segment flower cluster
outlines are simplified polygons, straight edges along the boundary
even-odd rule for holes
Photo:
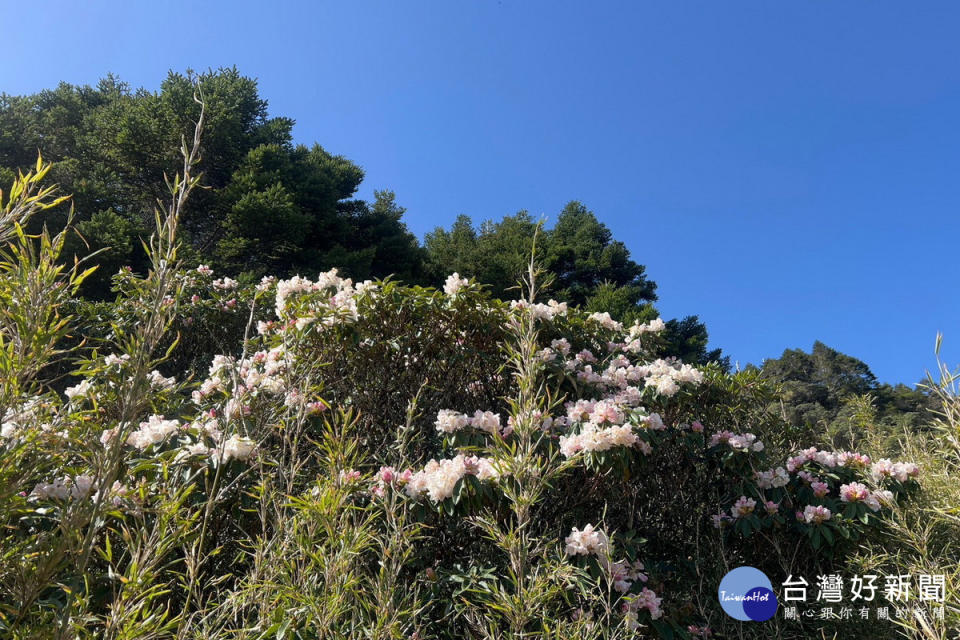
[[[804,509],[802,513],[798,512],[798,520],[801,515],[805,523],[818,525],[831,519],[832,514],[829,508],[821,505],[807,505]]]
[[[448,296],[455,297],[461,289],[469,285],[469,280],[465,278],[460,277],[459,273],[453,272],[446,280],[443,289]]]
[[[764,450],[764,445],[762,441],[757,440],[757,438],[753,433],[738,434],[728,431],[722,431],[713,434],[710,439],[709,446],[714,447],[721,444],[725,444],[735,451],[744,452],[759,452]]]
[[[502,433],[500,415],[489,411],[482,411],[478,410],[471,416],[451,410],[439,410],[435,424],[437,431],[443,433],[454,433],[468,427],[491,434]]]
[[[39,499],[52,499],[59,500],[88,498],[93,494],[94,477],[87,475],[79,475],[74,477],[63,476],[48,483],[39,483],[33,490],[31,495]]]
[[[630,447],[636,445],[640,446],[645,453],[649,453],[649,444],[639,438],[631,425],[616,425],[604,428],[598,426],[594,423],[587,423],[580,432],[559,438],[560,451],[565,457],[570,458],[582,452],[600,452],[608,450],[616,446]]]
[[[567,303],[561,303],[551,299],[546,304],[540,303],[532,303],[522,300],[516,300],[511,302],[511,309],[529,312],[535,320],[541,320],[551,321],[560,316],[565,316],[568,312],[568,307]]]
[[[871,466],[870,471],[871,477],[877,482],[887,478],[893,478],[900,482],[905,482],[909,479],[918,477],[920,470],[917,464],[911,463],[894,462],[885,458],[876,462]]]
[[[571,531],[565,540],[566,545],[565,549],[566,555],[588,555],[605,556],[608,551],[609,543],[606,534],[600,529],[594,528],[592,524],[587,524],[582,531],[575,527]]]
[[[151,415],[148,420],[140,423],[138,429],[130,433],[126,440],[126,444],[142,450],[152,445],[162,443],[168,439],[171,435],[178,432],[181,428],[180,421],[173,419],[167,420],[163,416]],[[101,441],[105,444],[109,443],[117,432],[117,428],[105,431],[101,437]]]
[[[626,597],[624,605],[624,615],[628,628],[635,631],[639,625],[636,614],[639,609],[646,609],[653,620],[659,619],[663,614],[661,606],[662,600],[656,593],[648,588],[644,587],[638,595]]]
[[[284,280],[279,280],[276,284],[275,309],[277,317],[283,320],[291,320],[291,315],[296,318],[282,326],[286,329],[292,327],[302,330],[319,319],[323,325],[330,325],[342,322],[355,322],[358,317],[358,299],[365,294],[372,294],[376,289],[376,285],[368,280],[356,285],[348,278],[340,278],[337,268],[318,275],[316,282],[300,276]],[[291,309],[291,302],[297,294],[324,292],[323,296],[311,296],[295,310]]]
[[[422,470],[411,474],[406,482],[405,491],[412,499],[425,494],[434,502],[441,502],[453,496],[457,483],[466,475],[475,476],[479,481],[496,480],[500,477],[499,472],[489,459],[473,456],[465,456],[461,454],[451,459],[444,459],[439,461],[431,459]]]
[[[757,485],[761,489],[767,489],[785,487],[790,481],[790,475],[783,466],[777,468],[754,473],[754,479]]]
[[[606,329],[614,331],[621,331],[623,328],[622,324],[613,319],[608,312],[596,312],[588,315],[588,320],[598,323],[601,326]]]
[[[747,516],[753,513],[756,506],[756,500],[745,496],[741,496],[731,509],[731,515],[733,519],[735,519]]]
[[[840,490],[840,498],[842,502],[849,503],[863,502],[874,512],[879,511],[883,504],[892,504],[894,496],[892,492],[888,490],[882,490],[872,491],[862,483],[855,482],[841,485]]]

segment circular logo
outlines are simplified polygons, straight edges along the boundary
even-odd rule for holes
[[[778,607],[778,602],[770,581],[764,573],[754,567],[744,566],[732,570],[725,575],[720,584],[718,591],[718,599],[724,611],[733,618],[743,621],[766,621],[774,616]]]

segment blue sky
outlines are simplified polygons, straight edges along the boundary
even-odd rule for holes
[[[298,142],[317,142],[365,167],[364,197],[377,188],[392,188],[408,211],[406,222],[418,236],[464,212],[478,221],[524,210],[552,219],[570,199],[580,199],[608,225],[659,285],[660,309],[665,317],[700,314],[714,343],[742,364],[778,356],[786,348],[810,348],[815,339],[866,361],[881,380],[914,382],[933,366],[936,331],[945,332],[944,354],[949,363],[960,361],[960,306],[954,261],[960,233],[960,37],[960,4],[945,2],[599,2],[467,1],[233,2],[197,3],[69,2],[4,3],[6,61],[0,67],[0,92],[31,93],[63,81],[85,85],[112,71],[130,84],[156,89],[167,71],[237,65],[244,74],[258,78],[272,114],[294,117]]]

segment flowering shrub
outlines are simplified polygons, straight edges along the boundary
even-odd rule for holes
[[[242,284],[205,266],[188,270],[176,260],[176,204],[171,206],[149,246],[153,268],[145,276],[122,270],[115,278],[119,301],[92,314],[70,298],[83,274],[55,268],[58,241],[15,234],[12,251],[22,259],[4,263],[0,292],[10,311],[0,316],[2,345],[30,345],[30,350],[2,349],[0,393],[0,469],[3,569],[0,573],[0,629],[36,636],[303,636],[324,628],[333,637],[565,637],[706,636],[725,623],[716,601],[699,598],[704,574],[718,577],[731,565],[801,569],[841,560],[856,542],[882,530],[885,512],[904,501],[921,476],[917,465],[812,447],[796,452],[777,418],[766,411],[772,392],[752,371],[732,374],[654,357],[662,320],[625,327],[605,313],[587,313],[539,296],[535,267],[531,266],[524,299],[508,305],[490,297],[479,284],[452,274],[441,290],[404,286],[390,280],[354,282],[334,269],[317,275]],[[82,344],[69,331],[99,323]],[[184,197],[193,183],[188,173],[173,186]]]

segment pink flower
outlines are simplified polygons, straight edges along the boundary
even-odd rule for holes
[[[831,519],[832,515],[831,511],[827,508],[822,506],[817,506],[809,505],[805,507],[803,514],[804,520],[809,524],[814,524],[818,525],[826,521]]]
[[[823,482],[814,482],[810,485],[816,497],[821,498],[825,496],[829,493],[829,488],[827,484]]]
[[[756,504],[756,500],[745,496],[741,496],[731,509],[731,514],[734,519],[750,515],[754,511]]]
[[[694,421],[691,425],[691,430],[694,432],[699,433],[703,433],[704,429],[703,425],[698,421]]]
[[[852,503],[866,501],[870,494],[869,489],[863,484],[854,482],[854,483],[841,485],[840,490],[840,496],[842,501]]]
[[[379,474],[380,478],[383,482],[388,484],[393,482],[397,477],[396,471],[393,467],[389,467],[381,466],[379,470]]]
[[[351,470],[341,470],[339,473],[339,479],[341,483],[345,484],[349,484],[358,481],[361,477],[361,473],[358,471],[350,469]]]
[[[321,400],[307,403],[305,407],[308,415],[316,415],[321,413],[329,408],[329,404]]]

